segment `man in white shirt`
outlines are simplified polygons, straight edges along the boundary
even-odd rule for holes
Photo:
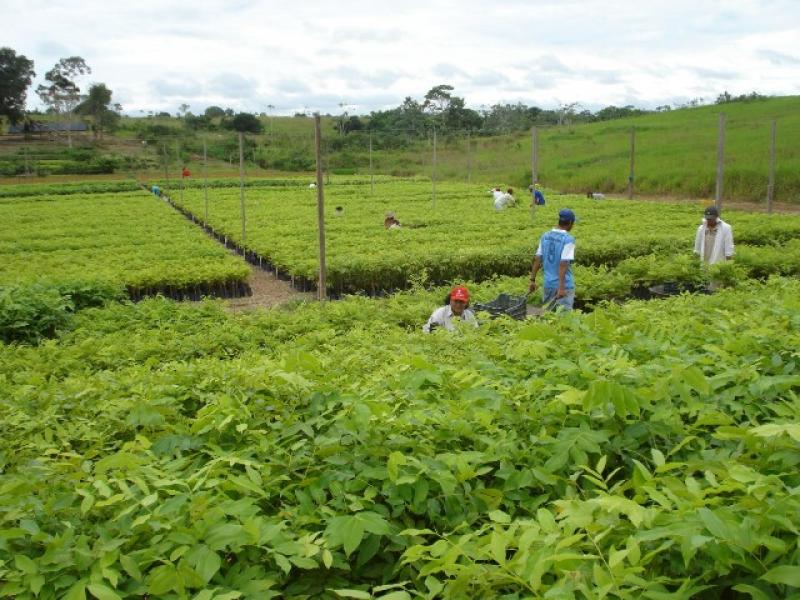
[[[455,322],[459,320],[467,322],[477,327],[478,323],[474,313],[468,309],[469,297],[469,293],[466,287],[462,286],[456,286],[452,290],[449,296],[449,303],[435,310],[423,327],[423,331],[428,334],[437,327],[442,327],[451,331],[456,328]]]
[[[494,206],[495,210],[503,210],[508,207],[514,206],[516,204],[516,200],[513,196],[513,189],[509,188],[507,192],[502,192],[499,187],[491,192],[494,199]]]
[[[499,202],[503,199],[504,194],[500,188],[496,187],[488,192],[493,196],[493,200],[495,208],[497,207]]]
[[[698,228],[695,239],[694,251],[707,266],[732,259],[734,252],[733,234],[731,226],[719,218],[719,210],[714,205],[705,209],[703,222]]]

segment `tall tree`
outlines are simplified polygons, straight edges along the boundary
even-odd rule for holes
[[[75,56],[63,58],[49,71],[45,75],[46,84],[40,84],[36,91],[42,101],[58,114],[66,114],[68,118],[68,142],[70,147],[72,146],[71,131],[71,118],[72,112],[80,99],[80,89],[75,80],[78,76],[91,73],[91,69],[82,57]]]
[[[256,116],[250,113],[246,113],[237,113],[231,121],[223,123],[223,125],[230,129],[241,132],[261,133],[263,130],[263,126]]]
[[[430,89],[426,94],[422,105],[424,110],[434,115],[439,115],[447,111],[452,100],[452,96],[453,86],[445,84],[440,84]]]
[[[35,74],[33,70],[34,63],[23,55],[17,55],[13,49],[4,46],[0,51],[0,116],[6,116],[13,125],[24,118],[25,105],[27,94],[27,90],[30,85]]]
[[[111,109],[112,91],[106,87],[104,83],[97,83],[91,85],[85,99],[78,105],[74,109],[76,113],[86,115],[92,118],[95,139],[108,125],[113,125],[120,116]]]

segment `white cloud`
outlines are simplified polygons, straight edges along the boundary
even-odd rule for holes
[[[548,106],[574,101],[593,106],[636,102],[652,106],[677,98],[714,97],[725,88],[734,93],[800,94],[797,41],[800,37],[800,4],[794,0],[729,0],[724,3],[701,3],[696,0],[495,0],[407,0],[402,6],[356,0],[294,2],[242,0],[223,3],[213,0],[138,0],[135,4],[118,0],[3,0],[4,15],[26,14],[4,31],[4,44],[34,60],[39,79],[61,56],[82,55],[94,71],[85,81],[104,81],[129,110],[174,110],[185,101],[197,112],[210,103],[261,112],[271,103],[281,115],[304,109],[338,113],[343,102],[363,113],[398,105],[407,95],[420,99],[430,87],[447,82],[473,107],[511,101]]]

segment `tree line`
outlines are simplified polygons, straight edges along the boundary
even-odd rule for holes
[[[671,110],[671,106],[663,105],[650,110],[633,106],[607,106],[594,112],[582,107],[579,102],[563,103],[553,110],[522,104],[497,104],[477,110],[467,107],[464,98],[455,95],[453,85],[440,84],[433,87],[419,100],[407,96],[397,108],[373,111],[368,115],[350,115],[346,109],[340,115],[331,115],[335,132],[339,134],[339,145],[346,146],[349,134],[356,132],[373,132],[381,134],[381,146],[403,145],[416,139],[429,137],[435,129],[444,136],[469,132],[478,135],[507,134],[526,130],[534,126],[568,125],[610,120]],[[92,83],[86,94],[82,94],[77,79],[92,72],[84,58],[73,56],[60,59],[44,76],[45,82],[36,87],[36,93],[47,108],[47,112],[70,118],[76,114],[90,118],[95,136],[114,129],[120,119],[122,108],[119,104],[112,104],[112,91],[103,83]],[[0,116],[4,116],[13,124],[23,123],[26,129],[33,130],[37,122],[35,112],[26,112],[25,105],[28,90],[35,74],[33,61],[9,48],[0,48]],[[177,116],[187,130],[194,131],[219,129],[256,133],[263,132],[263,124],[258,115],[210,105],[202,114],[192,114],[188,104],[181,104]],[[716,103],[744,102],[765,98],[756,92],[735,96],[726,91],[717,97]],[[145,128],[144,136],[172,133],[173,129],[153,124]],[[704,105],[703,99],[697,98],[677,108]],[[162,112],[148,116],[171,117],[170,113]],[[296,117],[305,117],[305,113],[297,113]]]
[[[71,56],[59,60],[44,76],[44,82],[36,88],[36,94],[47,108],[47,112],[66,119],[70,124],[74,114],[90,118],[95,136],[114,128],[120,117],[122,108],[119,104],[112,104],[112,92],[104,83],[92,83],[84,95],[78,83],[78,78],[91,73],[91,68],[81,56]],[[36,74],[33,61],[6,46],[0,49],[0,116],[6,117],[13,126],[22,122],[24,131],[34,131],[39,122],[36,118],[37,113],[25,111],[28,90]]]

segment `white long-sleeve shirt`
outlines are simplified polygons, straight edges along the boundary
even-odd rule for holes
[[[508,207],[516,205],[516,200],[512,194],[504,193],[494,199],[494,208],[497,210],[502,210]]]
[[[707,264],[710,265],[732,258],[734,254],[734,247],[732,230],[731,226],[720,219],[717,219],[715,241]],[[699,255],[701,260],[705,260],[705,254],[706,250],[705,245],[707,223],[704,218],[697,230],[695,240],[694,252]]]
[[[431,325],[439,326],[451,331],[455,329],[454,321],[459,319],[453,312],[449,304],[435,310],[422,328],[425,333],[431,333]],[[468,322],[477,327],[478,323],[474,314],[470,309],[465,309],[461,315],[460,320]]]

